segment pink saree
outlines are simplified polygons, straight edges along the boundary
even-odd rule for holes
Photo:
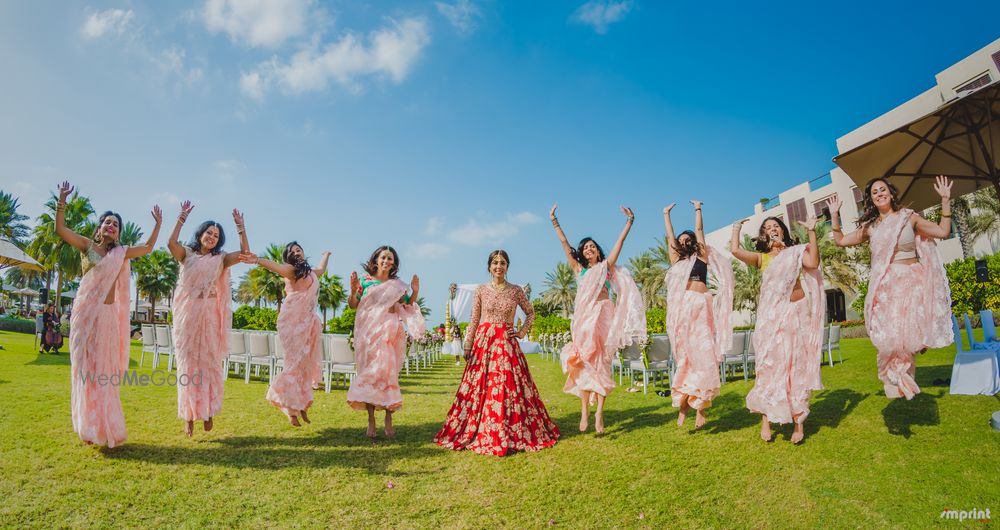
[[[635,282],[627,269],[616,266],[609,277],[616,300],[597,300],[609,276],[606,260],[587,270],[579,283],[575,300],[575,310],[571,325],[572,342],[568,343],[561,352],[562,371],[568,376],[563,391],[581,397],[583,392],[594,392],[604,397],[616,386],[611,377],[611,363],[618,351],[646,337],[646,321],[644,304]]]
[[[355,361],[357,374],[347,393],[348,404],[354,409],[365,410],[371,404],[378,410],[396,411],[403,405],[398,379],[406,349],[406,334],[416,337],[425,331],[425,321],[416,304],[400,305],[399,300],[407,292],[407,286],[399,279],[392,279],[387,282],[370,287],[358,305],[355,323]]]
[[[952,343],[950,287],[935,242],[916,233],[914,242],[920,263],[908,264],[891,262],[900,234],[914,211],[903,208],[868,229],[872,255],[871,272],[864,310],[866,328],[873,345],[877,348],[878,377],[883,383],[887,398],[905,397],[911,400],[920,390],[914,379],[916,354],[925,349],[943,347]]]
[[[319,280],[313,272],[307,277],[293,282],[285,280],[286,296],[277,322],[278,336],[284,352],[283,371],[273,379],[266,395],[268,401],[290,416],[309,408],[313,401],[312,383],[321,379],[320,369],[322,354],[320,339],[322,324],[316,310],[319,288]]]
[[[112,448],[125,443],[127,436],[120,396],[120,386],[122,378],[129,365],[129,291],[130,263],[125,257],[126,248],[118,245],[106,253],[82,278],[73,306],[70,331],[71,387],[71,416],[74,430],[83,441]],[[105,304],[108,294],[114,290],[114,303]]]
[[[225,378],[223,361],[228,354],[228,337],[232,322],[229,271],[223,264],[225,253],[200,255],[188,249],[186,258],[181,264],[181,269],[173,301],[173,339],[177,363],[178,417],[186,421],[207,421],[221,412]]]
[[[826,303],[821,269],[808,270],[801,267],[807,245],[795,245],[780,252],[763,272],[761,291],[757,311],[758,316],[752,339],[757,359],[755,384],[746,397],[747,409],[765,415],[769,422],[779,423],[804,422],[809,413],[809,401],[812,391],[822,389],[820,370],[822,359],[822,341]],[[806,297],[795,302],[789,301],[798,278]]]
[[[730,320],[732,310],[734,281],[731,263],[716,250],[708,247],[708,268],[711,278],[715,283],[715,294],[687,290],[687,285],[696,257],[691,256],[675,264],[669,269],[666,279],[668,293],[667,328],[677,369],[671,382],[672,405],[679,408],[685,399],[692,408],[701,410],[711,406],[711,402],[720,392],[719,363],[732,342],[732,328]]]

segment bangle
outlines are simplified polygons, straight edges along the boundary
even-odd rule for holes
[[[833,232],[842,233],[842,231],[840,227],[831,227],[831,229]]]
[[[946,214],[942,213],[941,216],[943,218],[951,218],[952,216],[952,214],[950,213]]]

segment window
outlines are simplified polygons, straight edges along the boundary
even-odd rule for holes
[[[992,58],[998,69],[999,71],[1000,69],[1000,51],[999,51],[992,54]]]
[[[805,221],[807,216],[807,212],[805,200],[806,199],[802,198],[789,203],[787,206],[788,218],[791,225],[799,221]]]
[[[974,79],[955,89],[956,93],[960,93],[966,91],[975,89],[986,85],[990,83],[991,79],[989,73],[985,73],[980,76]]]
[[[835,194],[826,197],[819,201],[813,203],[813,214],[817,217],[824,215],[828,216],[829,212],[827,205],[828,200],[835,196]]]
[[[852,190],[854,201],[856,205],[857,210],[859,213],[863,212],[863,190],[857,187],[853,187]]]

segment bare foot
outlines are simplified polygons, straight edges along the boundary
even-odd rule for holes
[[[189,420],[186,424],[185,429],[185,433],[188,437],[192,437],[193,435],[193,431],[194,427],[193,426],[194,422]]]
[[[804,435],[804,428],[803,424],[796,422],[793,433],[790,441],[794,444],[799,444],[803,441]]]
[[[686,414],[689,409],[689,405],[686,400],[686,397],[683,397],[678,415],[677,423],[678,427],[682,427],[686,418]]]
[[[589,427],[589,422],[588,415],[581,415],[581,418],[579,426],[579,431],[582,433],[587,431]]]
[[[595,415],[595,431],[599,434],[604,434],[605,430],[604,428],[603,413],[599,410]]]
[[[291,425],[297,427],[301,427],[301,423],[299,422],[298,417],[294,414],[290,414],[288,417]]]
[[[384,429],[385,435],[389,438],[393,438],[395,435],[395,431],[393,427],[392,422],[391,415],[387,414],[385,420]]]
[[[303,409],[300,413],[301,419],[306,423],[311,423],[310,419],[308,418],[307,411]]]
[[[205,432],[208,432],[212,430],[214,425],[213,420],[214,419],[210,418],[209,419],[203,422],[203,428]]]
[[[760,435],[761,439],[765,442],[771,442],[773,438],[773,435],[768,421],[764,420],[762,422]]]
[[[706,418],[704,414],[703,410],[698,410],[696,414],[696,420],[695,427],[696,429],[700,428],[704,426],[706,422]]]
[[[369,422],[366,434],[367,437],[374,441],[377,435],[376,428],[374,422]]]

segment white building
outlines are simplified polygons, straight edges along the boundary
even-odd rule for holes
[[[958,92],[982,86],[1000,78],[1000,38],[982,49],[936,75],[936,85],[928,90],[838,139],[836,143],[841,154],[936,110],[941,104],[954,98]],[[846,231],[852,229],[859,213],[862,192],[847,174],[835,167],[828,173],[788,189],[771,198],[755,203],[747,215],[731,220],[750,218],[743,226],[741,233],[755,238],[764,219],[774,216],[781,219],[791,228],[795,222],[824,212],[826,199],[837,193],[842,201],[841,218]],[[854,298],[846,298],[843,293],[828,286],[828,318],[838,320],[859,318],[849,307]],[[952,238],[939,242],[938,247],[944,263],[963,258],[961,245],[953,230]],[[732,230],[730,223],[706,235],[707,243],[720,250],[728,250]],[[978,256],[996,252],[989,238],[984,236],[974,242],[973,254]],[[749,315],[739,314],[736,324],[747,323]]]

